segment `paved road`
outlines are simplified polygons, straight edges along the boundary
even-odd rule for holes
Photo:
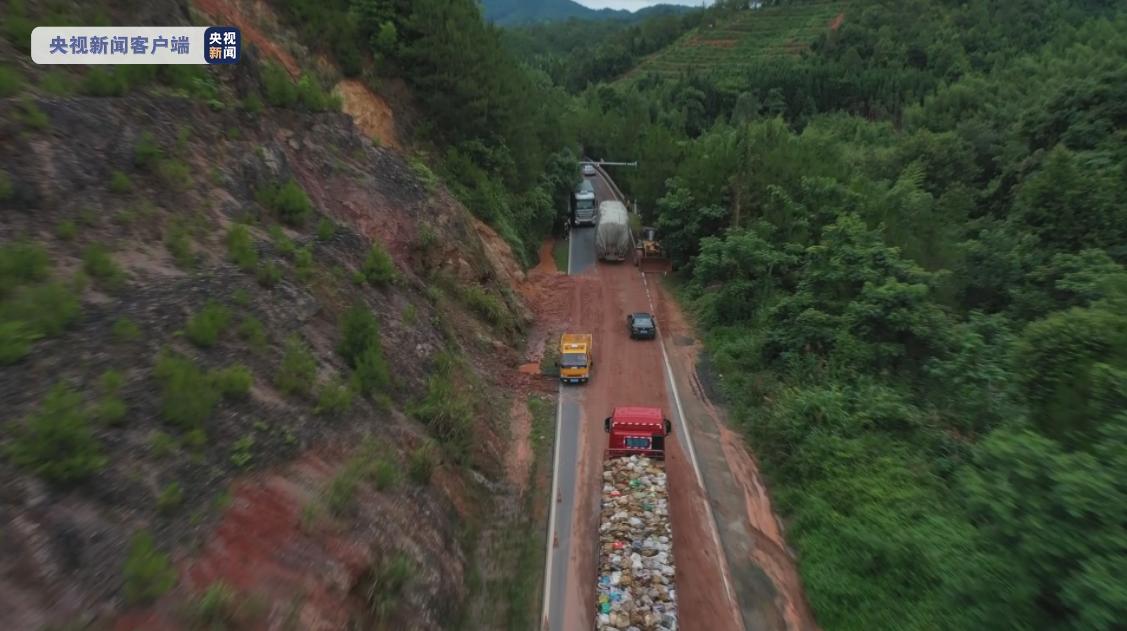
[[[575,507],[579,432],[575,431],[581,421],[583,389],[560,384],[553,485],[554,507],[548,545],[548,568],[545,586],[545,607],[546,629],[557,631],[564,629],[564,616],[571,544],[572,515]],[[577,275],[593,269],[596,263],[594,243],[595,227],[576,227],[570,232],[568,274]],[[613,197],[610,187],[600,176],[593,178],[599,200]]]

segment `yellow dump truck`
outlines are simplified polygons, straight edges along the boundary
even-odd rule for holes
[[[565,383],[584,383],[588,381],[593,364],[592,343],[593,336],[589,334],[564,333],[560,339],[558,361],[560,380]]]

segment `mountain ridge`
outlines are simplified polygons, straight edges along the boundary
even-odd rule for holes
[[[572,0],[481,0],[483,16],[488,21],[499,26],[515,26],[572,19],[607,20],[618,20],[631,21],[640,20],[655,14],[688,12],[697,8],[692,6],[661,4],[646,7],[633,12],[627,10],[603,9],[592,9]]]

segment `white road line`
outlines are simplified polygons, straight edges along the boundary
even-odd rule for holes
[[[552,575],[552,564],[556,522],[556,508],[558,488],[558,478],[562,421],[562,404],[563,384],[561,383],[558,390],[558,398],[553,470],[553,481],[550,502],[549,528],[546,546],[547,551],[544,583],[542,615],[542,629],[546,629],[549,623],[550,607],[550,590]]]
[[[681,421],[681,433],[685,438],[687,448],[690,458],[704,501],[708,517],[713,542],[718,555],[718,559],[723,565],[721,574],[727,596],[731,607],[742,618],[728,575],[727,559],[724,553],[719,537],[717,524],[697,460],[687,419],[683,409],[677,386],[660,328],[657,332],[657,340],[662,353],[664,365],[679,417]],[[656,311],[644,272],[640,272],[652,313],[656,315]]]

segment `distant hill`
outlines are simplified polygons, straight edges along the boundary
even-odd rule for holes
[[[689,74],[706,74],[724,83],[737,86],[750,66],[761,60],[775,57],[800,55],[821,34],[839,27],[847,18],[851,2],[847,0],[816,0],[808,2],[765,7],[759,10],[745,9],[734,11],[688,32],[671,45],[646,58],[624,78],[628,81],[650,73],[669,76],[683,76]]]
[[[483,12],[486,19],[500,26],[514,26],[571,19],[606,20],[619,20],[630,21],[639,20],[656,14],[692,11],[694,7],[661,4],[645,8],[635,12],[606,9],[597,10],[586,7],[572,0],[482,0]]]

